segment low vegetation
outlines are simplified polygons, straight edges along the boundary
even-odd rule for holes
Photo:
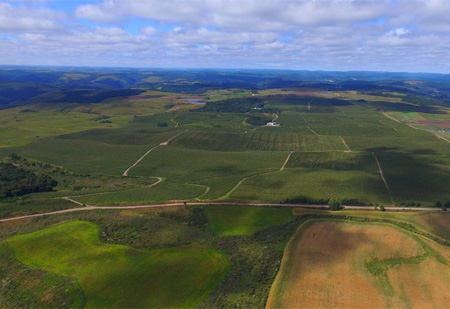
[[[15,257],[21,262],[31,267],[53,272],[60,275],[73,277],[79,282],[86,298],[86,307],[190,307],[195,306],[213,290],[222,279],[226,271],[228,262],[223,256],[214,250],[198,247],[191,247],[170,249],[138,250],[126,246],[105,244],[100,242],[98,238],[98,228],[92,223],[77,221],[62,224],[29,234],[12,237],[6,242],[14,251]]]

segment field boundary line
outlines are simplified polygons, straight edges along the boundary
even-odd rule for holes
[[[339,136],[341,140],[345,146],[348,150],[347,152],[352,152],[352,150],[351,150],[346,142],[342,136]]]
[[[188,131],[188,130],[181,132],[172,137],[165,142],[160,143],[160,144],[155,146],[149,150],[143,155],[132,165],[125,170],[122,175],[123,177],[127,177],[128,176],[128,172],[137,165],[151,152],[155,149],[161,146],[165,146],[167,145],[173,140],[180,135]]]
[[[291,151],[287,156],[285,161],[284,162],[284,163],[280,169],[280,171],[282,171],[286,168],[285,167],[289,160],[291,156],[294,152],[295,151]]]
[[[384,174],[380,163],[375,153],[373,151],[372,154],[375,160],[378,167],[380,176],[382,180],[383,181],[385,186],[388,191],[391,201],[392,203],[392,197],[390,189],[388,184],[384,176]]]
[[[307,128],[314,134],[317,136],[321,136],[311,128],[308,126]]]

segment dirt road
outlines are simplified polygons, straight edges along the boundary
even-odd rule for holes
[[[155,149],[161,146],[165,146],[169,144],[170,140],[171,141],[180,135],[188,131],[188,130],[181,132],[171,138],[165,142],[160,143],[159,145],[155,146],[149,150],[137,160],[134,164],[129,167],[123,172],[122,176],[127,177],[130,170],[137,165],[151,152]]]
[[[137,209],[171,207],[190,206],[204,206],[208,205],[227,206],[240,206],[263,207],[284,207],[312,209],[328,209],[327,205],[290,204],[270,203],[256,203],[234,202],[191,202],[187,203],[181,202],[175,202],[171,203],[153,204],[140,205],[118,206],[94,206],[86,205],[88,206],[74,208],[42,213],[21,216],[9,218],[0,219],[0,223],[29,218],[41,217],[67,213],[84,211],[99,210],[114,210]],[[412,208],[392,206],[387,206],[384,208],[388,211],[435,211],[440,210],[436,208],[416,207]],[[370,206],[344,206],[344,210],[375,210]]]

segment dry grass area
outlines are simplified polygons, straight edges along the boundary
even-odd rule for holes
[[[267,308],[296,308],[305,307],[309,308],[326,307],[354,308],[371,307],[446,307],[450,300],[450,295],[444,284],[450,282],[450,274],[448,266],[438,262],[432,254],[419,263],[403,262],[388,268],[386,272],[375,275],[368,271],[367,263],[375,258],[384,261],[392,259],[398,261],[411,261],[413,257],[422,257],[427,253],[421,243],[406,234],[386,225],[360,224],[340,222],[311,221],[300,228],[290,241],[285,252],[280,271],[272,287],[267,304]]]

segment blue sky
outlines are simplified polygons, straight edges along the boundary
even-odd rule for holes
[[[166,0],[26,0],[0,0],[0,64],[39,65],[62,65],[191,68],[258,68],[324,70],[356,70],[430,72],[450,73],[450,0]]]

